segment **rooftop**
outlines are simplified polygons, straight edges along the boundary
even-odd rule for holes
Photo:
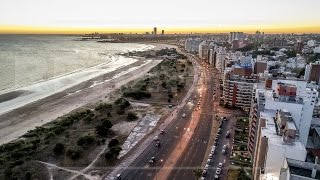
[[[317,173],[316,174],[315,179],[320,179],[320,165],[318,164],[315,165],[314,163],[299,161],[293,159],[289,159],[288,157],[287,161],[289,169],[291,175],[297,175],[299,176],[311,178],[312,170],[315,167],[317,169]]]
[[[275,117],[277,111],[275,110],[266,109],[260,112],[260,118],[264,118],[266,121],[266,127],[261,129],[261,137],[267,137],[268,139],[266,159],[265,165],[266,165],[264,177],[262,178],[267,179],[278,178],[279,180],[280,171],[284,162],[284,158],[290,158],[304,161],[307,153],[304,145],[299,140],[295,139],[292,142],[288,143],[284,141],[282,136],[277,134],[278,128],[275,123],[274,117]]]

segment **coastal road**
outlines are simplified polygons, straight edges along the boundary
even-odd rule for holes
[[[160,135],[160,128],[153,136],[158,136],[160,141],[161,147],[155,147],[155,142],[151,143],[143,153],[139,155],[137,159],[127,168],[121,174],[122,179],[152,179],[156,173],[156,169],[161,168],[165,161],[176,146],[179,145],[182,133],[188,130],[185,128],[190,119],[192,120],[192,113],[196,105],[195,103],[198,102],[199,96],[198,90],[197,89],[191,94],[190,98],[191,102],[189,102],[183,107],[179,108],[179,111],[176,117],[170,124],[167,128],[164,129],[165,133]],[[153,164],[149,164],[150,157],[155,157],[157,161]],[[185,114],[185,117],[182,115]]]
[[[208,143],[211,132],[211,127],[213,116],[213,83],[211,73],[203,68],[201,74],[202,78],[196,90],[191,94],[191,101],[181,108],[177,117],[165,130],[165,134],[159,135],[160,130],[153,135],[158,135],[161,143],[161,148],[155,146],[155,142],[150,144],[144,152],[137,157],[133,163],[121,173],[122,179],[167,179],[187,177],[185,179],[193,179],[192,170],[197,166],[201,166],[206,152],[208,148]],[[199,101],[199,94],[202,94],[202,100],[200,104],[201,110],[195,111],[195,108]],[[151,157],[155,157],[156,161],[152,164],[148,163]],[[181,150],[183,149],[183,155],[179,154],[173,154],[171,153]],[[162,167],[166,164],[169,164],[174,163],[174,167]],[[191,137],[188,142],[184,137],[190,134]],[[178,175],[171,175],[175,171],[178,170]],[[174,161],[174,157],[179,157],[175,163]],[[169,172],[161,172],[169,168]],[[181,117],[184,113],[187,117]],[[182,147],[187,143],[186,148]]]
[[[207,68],[203,68],[202,75],[204,82],[205,87],[203,91],[203,105],[201,111],[199,123],[195,130],[195,132],[185,150],[182,157],[178,161],[175,166],[175,169],[172,170],[170,174],[170,179],[182,179],[186,180],[190,179],[190,180],[195,178],[193,174],[193,170],[198,167],[202,167],[203,162],[207,151],[213,123],[214,116],[213,112],[213,91],[214,86],[211,73]]]

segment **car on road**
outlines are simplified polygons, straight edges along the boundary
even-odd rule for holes
[[[224,137],[229,138],[230,136],[230,131],[227,131],[226,134],[226,136]]]
[[[213,158],[213,154],[209,154],[209,157],[207,158],[212,159]]]
[[[207,173],[207,170],[203,170],[202,175],[202,177],[206,177]]]
[[[159,139],[158,136],[155,136],[153,140],[156,141],[160,140]]]
[[[157,141],[156,143],[156,147],[160,147],[160,141]]]
[[[221,168],[217,168],[216,173],[218,175],[222,174],[221,173]]]
[[[162,130],[161,129],[160,134],[164,134],[164,130]]]
[[[227,149],[227,145],[223,145],[223,149],[226,150]]]
[[[116,180],[121,180],[121,174],[117,174],[116,176]]]
[[[209,166],[207,163],[204,168],[204,170],[206,170],[210,167]]]
[[[155,161],[155,157],[151,157],[151,159],[149,161],[150,164],[153,164]]]
[[[219,168],[222,168],[223,164],[223,163],[220,162],[218,165]]]
[[[211,161],[211,159],[208,159],[207,161],[207,165],[210,165]]]
[[[219,179],[219,175],[216,174],[214,177],[214,179]]]
[[[224,148],[222,151],[223,156],[224,155],[226,154],[226,150]]]
[[[186,114],[183,114],[182,117],[185,118],[186,116]]]
[[[226,121],[228,119],[225,117],[223,117],[223,120]]]

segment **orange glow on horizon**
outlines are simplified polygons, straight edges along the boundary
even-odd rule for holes
[[[181,34],[198,33],[225,33],[233,31],[242,31],[246,33],[253,33],[257,30],[262,32],[274,34],[277,33],[320,33],[320,25],[302,25],[304,26],[287,25],[269,26],[271,25],[263,26],[248,25],[246,26],[236,26],[214,27],[158,27],[158,30],[164,29],[166,34],[183,33]],[[50,27],[28,26],[24,26],[0,25],[0,34],[83,34],[96,32],[103,33],[141,33],[150,32],[153,27],[135,28],[106,28],[96,27],[98,28],[90,27],[86,28],[80,27]]]

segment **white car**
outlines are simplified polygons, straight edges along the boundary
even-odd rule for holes
[[[206,171],[209,167],[209,165],[207,163],[204,168]]]
[[[214,146],[212,146],[212,150],[214,151],[216,147]]]
[[[205,170],[203,170],[202,175],[202,177],[206,177],[207,173],[207,171]]]
[[[222,168],[223,164],[224,163],[219,163],[218,166],[220,168]]]
[[[212,159],[213,157],[213,155],[211,154],[209,154],[209,159]]]
[[[186,117],[186,114],[183,114],[182,116],[183,118]]]
[[[221,168],[217,168],[216,173],[218,175],[222,174],[221,173]]]
[[[207,165],[210,165],[211,161],[211,159],[208,159],[207,161]]]
[[[219,179],[219,175],[216,174],[214,177],[214,179]]]
[[[158,136],[155,136],[153,140],[156,141],[159,139]]]
[[[224,151],[227,147],[227,145],[224,145],[223,148]]]
[[[223,156],[224,155],[226,154],[226,150],[224,148],[222,151]]]
[[[211,154],[214,155],[215,153],[215,151],[213,150],[211,150]]]
[[[151,157],[151,159],[149,161],[150,165],[151,164],[155,162],[155,157]]]

